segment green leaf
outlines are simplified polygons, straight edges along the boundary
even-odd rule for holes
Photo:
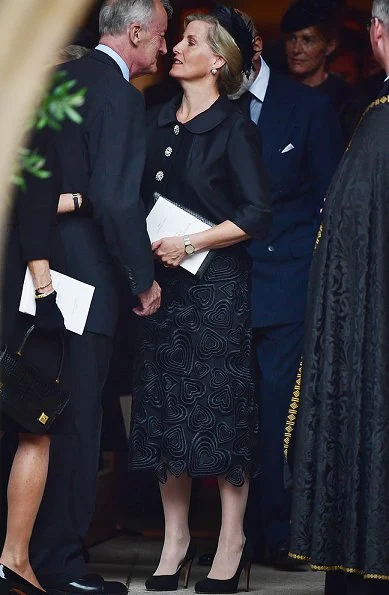
[[[67,75],[66,71],[57,71],[54,75],[52,88],[47,92],[34,116],[30,117],[26,126],[27,130],[35,129],[40,130],[46,127],[59,131],[63,122],[68,119],[76,124],[80,124],[83,120],[78,110],[85,102],[85,97],[87,92],[86,88],[78,89],[73,92],[77,84],[77,80],[66,80]],[[12,182],[21,188],[26,189],[26,183],[22,172],[27,172],[41,179],[48,179],[52,173],[44,169],[46,163],[45,158],[35,151],[21,147],[18,152],[19,156],[19,160],[14,172],[12,174]]]

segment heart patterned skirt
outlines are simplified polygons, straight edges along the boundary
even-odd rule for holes
[[[133,374],[133,406],[130,441],[130,467],[134,470],[150,470],[155,472],[160,482],[164,483],[169,473],[177,477],[184,473],[192,477],[223,476],[233,485],[242,486],[246,477],[255,471],[258,424],[252,358],[249,298],[250,261],[242,245],[216,251],[200,279],[181,268],[167,269],[157,263],[156,278],[162,289],[162,306],[155,316],[137,319],[137,346]]]

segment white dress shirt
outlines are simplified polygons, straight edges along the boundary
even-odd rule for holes
[[[130,76],[129,68],[125,62],[119,54],[114,50],[108,46],[102,44],[98,44],[95,49],[100,51],[106,54],[112,58],[118,65],[122,73],[124,78],[129,82]]]
[[[259,73],[254,82],[250,87],[249,91],[253,96],[251,100],[250,107],[250,113],[252,121],[256,124],[258,123],[262,108],[263,101],[264,101],[268,86],[270,75],[270,70],[268,66],[265,61],[261,57],[261,67]]]
[[[389,75],[388,75],[385,80],[384,82],[385,82],[389,81]]]

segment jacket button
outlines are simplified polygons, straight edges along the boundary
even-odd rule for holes
[[[180,131],[180,127],[177,125],[175,125],[174,128],[174,133],[176,136],[179,135]]]
[[[267,247],[269,252],[274,252],[275,250],[274,246],[270,245]]]
[[[171,148],[170,146],[165,149],[165,155],[166,157],[170,157],[172,155],[173,151],[172,146]]]
[[[155,177],[158,182],[162,181],[164,177],[164,175],[163,171],[159,171],[157,172]]]

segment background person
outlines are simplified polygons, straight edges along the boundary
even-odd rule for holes
[[[33,365],[49,379],[55,380],[60,360],[59,332],[65,330],[62,315],[56,304],[56,294],[51,283],[50,266],[62,272],[66,272],[66,265],[59,235],[56,213],[61,180],[58,175],[51,131],[45,130],[34,136],[32,144],[46,160],[44,167],[53,173],[49,179],[42,179],[26,174],[26,189],[17,193],[12,214],[8,223],[4,267],[1,284],[2,325],[1,338],[11,351],[17,351],[28,328],[34,324],[36,329],[27,344],[22,356],[24,360]],[[37,435],[30,433],[3,412],[1,418],[1,430],[11,437],[17,436],[18,445],[12,464],[7,487],[7,512],[3,504],[3,514],[7,513],[6,535],[0,558],[0,587],[2,593],[8,593],[9,589],[31,595],[43,592],[30,563],[29,548],[30,539],[46,483],[50,445],[50,435]],[[31,273],[37,296],[43,296],[36,299],[36,318],[19,313],[19,305],[27,264]],[[73,432],[74,425],[66,410],[53,424],[49,433]]]
[[[367,104],[365,96],[359,91],[348,85],[343,79],[328,72],[328,60],[338,46],[338,16],[336,3],[329,0],[323,0],[319,2],[312,0],[297,0],[286,12],[281,23],[281,31],[287,35],[285,45],[288,68],[290,73],[295,79],[324,93],[332,100],[342,126],[345,142],[349,141]]]
[[[186,19],[184,37],[174,48],[174,61],[170,74],[180,82],[184,93],[150,113],[148,129],[148,151],[142,192],[149,210],[152,206],[155,191],[217,225],[210,230],[185,237],[162,238],[152,245],[157,260],[156,277],[162,288],[162,307],[155,316],[138,320],[138,344],[134,372],[134,411],[131,435],[131,469],[153,471],[159,479],[165,519],[165,538],[161,558],[154,575],[145,582],[149,590],[176,590],[181,567],[193,558],[188,521],[192,477],[217,476],[222,505],[222,521],[217,551],[208,578],[196,584],[196,591],[203,593],[235,592],[243,565],[249,564],[249,551],[242,528],[250,475],[255,470],[256,408],[251,362],[251,340],[249,294],[249,259],[241,243],[253,235],[262,237],[268,230],[271,219],[265,183],[260,164],[260,143],[256,129],[223,94],[240,88],[243,70],[250,72],[253,52],[250,32],[233,9],[222,8],[210,15],[192,15]],[[196,277],[179,266],[186,255],[186,247],[191,251],[210,249],[213,253],[202,275]]]
[[[252,21],[244,14],[253,35],[255,74],[248,89],[239,100],[242,111],[257,125],[262,141],[262,163],[269,180],[272,199],[273,224],[265,241],[254,237],[247,247],[253,262],[252,273],[251,303],[253,338],[257,367],[257,400],[259,408],[259,440],[258,451],[261,473],[251,481],[246,521],[247,532],[255,546],[257,555],[263,560],[265,547],[268,551],[270,564],[283,569],[292,569],[299,563],[289,558],[291,492],[285,487],[283,450],[285,425],[301,357],[309,271],[316,237],[321,219],[320,211],[332,176],[340,160],[343,150],[342,135],[338,119],[329,99],[316,91],[297,82],[269,67],[261,56],[262,40]]]
[[[389,288],[387,262],[388,258],[389,152],[389,76],[378,99],[370,105],[333,179],[324,210],[322,237],[315,253],[310,277],[301,391],[298,417],[292,524],[291,555],[309,561],[315,569],[327,571],[326,595],[374,595],[388,592],[389,564],[389,494],[387,489],[389,464],[388,323]],[[389,0],[377,0],[373,3],[370,33],[374,54],[389,75],[389,4]]]

